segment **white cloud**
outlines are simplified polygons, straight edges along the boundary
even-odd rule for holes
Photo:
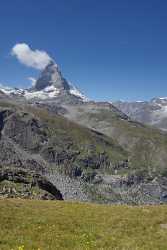
[[[28,79],[31,83],[32,86],[35,86],[36,82],[36,79],[32,77],[28,77]]]
[[[37,50],[33,50],[25,43],[18,43],[12,48],[11,53],[14,56],[23,64],[29,67],[30,67],[41,70],[45,68],[47,65],[52,59],[45,51]]]

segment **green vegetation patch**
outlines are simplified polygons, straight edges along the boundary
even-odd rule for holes
[[[137,250],[167,250],[167,206],[145,206],[141,207],[123,206],[108,206],[91,204],[73,203],[69,202],[14,200],[0,200],[0,250],[20,249],[29,250],[59,250],[64,249],[79,250],[98,249]]]

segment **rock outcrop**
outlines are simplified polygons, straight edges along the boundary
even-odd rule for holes
[[[25,170],[21,168],[10,168],[0,167],[0,198],[6,197],[9,198],[19,198],[40,199],[52,199],[63,200],[62,194],[60,192],[54,185],[45,178],[39,174],[36,173],[32,171],[30,172]]]

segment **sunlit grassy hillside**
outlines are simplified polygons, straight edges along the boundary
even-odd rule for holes
[[[156,249],[167,250],[167,206],[151,206],[139,207],[117,206],[108,206],[88,204],[64,202],[19,200],[0,200],[0,250],[16,249],[35,250],[69,249],[73,250],[88,249],[102,249],[129,250],[152,250]]]

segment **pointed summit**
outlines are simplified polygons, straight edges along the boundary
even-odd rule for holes
[[[37,80],[35,85],[34,88],[35,90],[39,91],[45,89],[46,87],[53,86],[57,89],[60,90],[69,90],[70,88],[70,87],[67,81],[63,77],[60,70],[59,69],[58,65],[53,61],[50,61],[50,62],[46,67],[41,73],[41,74]]]
[[[9,96],[20,98],[24,98],[28,100],[37,101],[52,101],[64,103],[68,103],[87,102],[88,100],[77,88],[66,80],[61,73],[61,72],[57,64],[52,60],[51,59],[49,63],[41,73],[39,77],[36,81],[34,86],[28,89],[18,89],[0,86],[0,90],[4,93]]]

